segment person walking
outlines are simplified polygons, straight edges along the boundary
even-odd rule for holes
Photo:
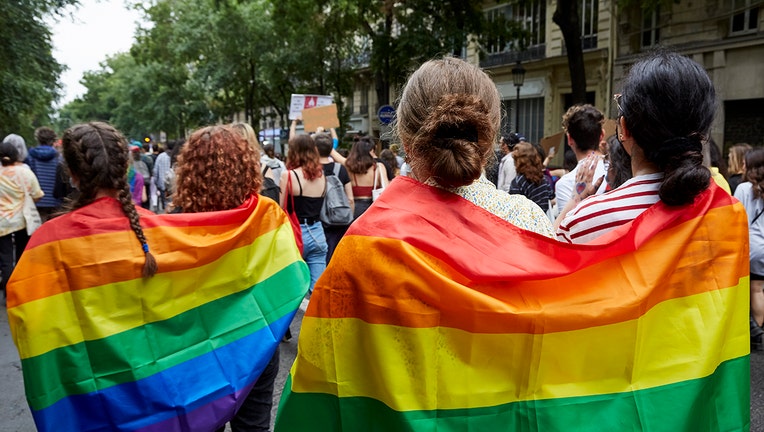
[[[178,156],[176,164],[176,184],[171,201],[173,213],[199,213],[234,209],[240,206],[253,196],[257,195],[262,183],[262,178],[259,174],[259,147],[256,141],[249,141],[240,134],[240,126],[234,125],[228,126],[213,126],[205,127],[193,132]],[[231,432],[264,432],[270,430],[271,412],[275,379],[279,369],[280,351],[278,345],[276,350],[265,368],[230,421]],[[217,181],[211,182],[207,181],[211,174]],[[268,217],[264,216],[262,222],[269,223]],[[222,432],[226,429],[222,426],[216,430]]]
[[[36,227],[30,226],[31,221],[26,220],[25,213],[29,211],[36,212],[35,206],[26,200],[40,201],[44,194],[40,187],[37,179],[28,166],[20,161],[19,154],[15,146],[8,141],[4,141],[0,146],[0,210],[0,279],[0,290],[5,301],[7,283],[28,242],[30,236]]]
[[[745,154],[743,166],[745,182],[738,184],[734,196],[742,203],[746,210],[749,224],[750,285],[751,325],[751,334],[752,348],[759,350],[762,348],[762,342],[764,319],[764,218],[762,214],[764,210],[764,162],[764,149],[751,149]]]
[[[40,127],[35,130],[35,138],[39,144],[35,147],[30,149],[27,163],[34,174],[36,175],[44,195],[36,204],[42,221],[44,222],[55,216],[60,210],[61,200],[56,197],[54,192],[57,181],[57,169],[61,161],[59,153],[53,146],[57,138],[55,131],[48,127]]]
[[[320,217],[320,211],[323,204],[326,181],[316,145],[312,137],[306,134],[290,137],[286,166],[288,170],[283,172],[279,184],[281,191],[281,206],[296,213],[301,227],[304,251],[303,256],[310,270],[311,281],[309,290],[311,294],[316,282],[326,267],[326,256],[328,248]]]

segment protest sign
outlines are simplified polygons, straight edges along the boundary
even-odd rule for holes
[[[302,119],[302,110],[318,107],[329,105],[333,103],[333,97],[330,95],[314,95],[292,94],[291,97],[289,117],[290,120],[297,119]]]
[[[337,106],[334,104],[329,105],[306,109],[302,111],[302,115],[304,130],[307,132],[315,132],[319,126],[327,129],[340,127],[337,112]]]
[[[544,150],[545,154],[549,154],[549,150],[554,147],[556,151],[560,150],[559,146],[562,141],[563,137],[563,132],[559,132],[559,133],[543,138],[540,143],[541,146]]]

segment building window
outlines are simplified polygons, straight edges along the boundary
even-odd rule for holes
[[[370,87],[367,83],[363,83],[361,87],[360,96],[359,114],[363,116],[364,115],[368,115],[369,105],[369,95]]]
[[[496,36],[486,44],[486,50],[488,54],[496,54],[508,51],[512,49],[518,50],[522,47],[528,49],[540,46],[545,44],[546,31],[545,27],[546,19],[546,1],[536,1],[529,2],[517,1],[500,5],[486,11],[486,18],[492,24],[500,26],[504,23],[513,21],[519,23],[523,29],[527,31],[527,40],[511,40],[502,35]]]
[[[598,0],[582,0],[580,13],[582,45],[584,49],[591,49],[596,48],[597,44],[598,18]]]
[[[504,111],[506,114],[502,120],[502,133],[514,132],[516,130],[520,133],[530,142],[539,143],[544,136],[544,97],[521,99],[519,102],[519,124],[516,128],[514,124],[515,118],[515,111],[518,107],[516,99],[507,99],[502,101]]]
[[[755,33],[758,29],[759,11],[759,7],[751,7],[752,0],[733,0],[733,13],[731,20],[730,34],[734,35],[751,33]]]
[[[658,24],[659,22],[660,10],[658,6],[652,11],[643,11],[642,30],[642,47],[645,48],[651,47],[658,44],[660,40],[660,30]]]

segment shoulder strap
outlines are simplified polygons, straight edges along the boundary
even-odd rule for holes
[[[762,208],[762,210],[758,212],[754,218],[751,222],[750,225],[753,226],[753,225],[764,212],[764,208]]]
[[[335,162],[334,161],[333,171],[334,175],[338,177],[340,172],[341,165]]]
[[[262,172],[262,175],[265,176],[269,168],[269,167],[266,163],[265,167]]]
[[[303,194],[301,183],[299,179],[299,177],[296,173],[295,170],[291,170],[292,174],[293,172],[296,179],[300,189],[300,195],[298,196],[302,196]]]

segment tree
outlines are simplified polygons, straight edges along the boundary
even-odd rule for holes
[[[55,59],[52,54],[51,33],[43,18],[61,12],[65,6],[78,4],[76,0],[8,0],[0,8],[0,26],[3,30],[0,42],[0,108],[0,123],[3,135],[13,132],[29,136],[35,127],[49,122],[53,102],[58,99],[60,91],[59,76],[64,68]]]
[[[572,101],[574,104],[579,103],[586,103],[586,80],[581,33],[579,6],[580,0],[558,0],[556,9],[553,15],[553,20],[559,27],[562,33],[567,53],[572,92]]]
[[[356,5],[351,10],[355,17],[357,27],[371,42],[370,66],[375,76],[377,96],[380,105],[390,104],[389,88],[404,81],[411,70],[417,65],[434,57],[449,54],[460,55],[470,36],[483,33],[485,20],[482,8],[482,2],[477,0],[408,0],[404,1],[386,0],[363,0],[349,3]],[[347,5],[343,0],[336,0],[338,4]]]

